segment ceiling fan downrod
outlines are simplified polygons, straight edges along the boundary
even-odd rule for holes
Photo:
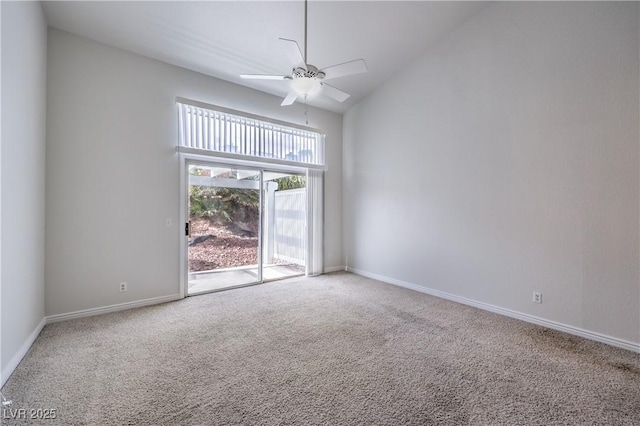
[[[307,48],[307,28],[308,22],[307,24],[308,17],[307,10],[308,4],[308,0],[305,0],[304,9],[304,13],[305,17],[304,22],[304,61],[306,65],[308,63]]]
[[[307,0],[304,0],[304,62],[306,65],[307,61]]]

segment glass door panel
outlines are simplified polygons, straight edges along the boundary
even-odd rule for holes
[[[306,178],[304,174],[297,174],[278,172],[264,171],[264,222],[263,251],[263,276],[266,281],[305,274],[307,247],[307,215]]]
[[[258,283],[262,281],[262,228],[262,171],[223,166],[188,164],[189,215],[188,258],[188,294],[190,295]]]

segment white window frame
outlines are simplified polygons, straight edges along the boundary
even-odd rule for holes
[[[178,110],[178,152],[190,154],[232,159],[249,159],[270,164],[277,164],[297,167],[303,165],[308,168],[326,171],[324,141],[325,135],[317,129],[290,123],[214,105],[178,97],[176,103]],[[218,145],[211,142],[214,132],[209,125],[200,122],[194,125],[193,120],[185,119],[190,115],[184,108],[189,106],[203,110],[203,113],[228,115],[235,121],[247,121],[252,129],[257,126],[261,128],[274,129],[276,134],[294,133],[301,132],[308,135],[305,139],[310,140],[314,136],[316,141],[308,148],[313,148],[314,162],[306,162],[246,153],[237,153],[226,151],[219,147],[208,148],[203,145]],[[262,146],[261,151],[267,151],[271,153],[277,152],[281,155],[286,151],[277,140],[268,138],[259,140]],[[246,127],[243,123],[238,125],[239,129],[235,133],[245,132]],[[301,145],[295,146],[302,149]],[[194,134],[199,136],[190,136]]]

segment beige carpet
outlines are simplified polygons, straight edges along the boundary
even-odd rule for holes
[[[12,409],[56,408],[57,420],[36,423],[70,425],[225,425],[229,424],[306,425],[427,425],[431,424],[514,425],[640,425],[640,355],[349,274],[340,273],[314,278],[299,278],[195,297],[163,305],[48,325],[2,391],[14,401]],[[2,424],[29,424],[5,418]]]

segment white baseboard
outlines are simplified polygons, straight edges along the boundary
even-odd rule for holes
[[[640,353],[640,343],[636,343],[610,336],[557,322],[497,306],[459,296],[407,282],[350,267],[346,267],[346,271],[370,278],[390,284],[406,288],[434,296],[495,313],[545,327],[624,349],[638,353]]]
[[[12,374],[28,351],[37,338],[40,333],[44,327],[46,323],[46,318],[43,318],[17,352],[10,361],[8,365],[2,370],[1,375],[1,383],[0,387],[4,386],[6,382]]]
[[[335,267],[330,267],[324,268],[324,273],[328,273],[342,271],[346,271],[346,267],[344,266],[333,266]]]
[[[46,317],[46,324],[62,321],[81,318],[94,316],[114,312],[158,304],[178,300],[183,298],[178,294],[163,296],[159,297],[124,303],[89,309],[67,313],[54,315]]]

